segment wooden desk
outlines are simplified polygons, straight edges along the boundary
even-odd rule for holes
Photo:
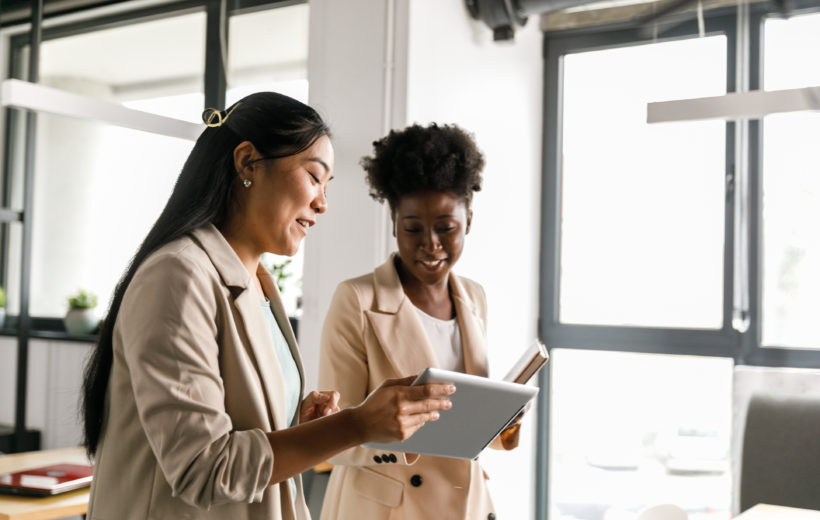
[[[0,520],[48,520],[83,514],[87,511],[89,496],[89,488],[85,488],[65,493],[52,497],[22,497],[11,495],[0,495]],[[89,463],[83,448],[67,448],[69,449],[51,450],[5,455],[0,455],[0,474],[23,470],[45,465],[60,463],[70,463],[85,464]]]
[[[734,518],[737,520],[820,520],[820,511],[793,508],[763,504],[758,504]]]

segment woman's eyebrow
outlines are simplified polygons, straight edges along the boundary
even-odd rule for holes
[[[310,157],[306,160],[313,162],[319,163],[325,170],[326,172],[330,172],[330,168],[328,164],[323,160],[321,158],[315,157]]]

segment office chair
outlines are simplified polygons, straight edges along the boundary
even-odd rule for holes
[[[820,396],[810,397],[774,396],[756,394],[751,397],[747,413],[743,441],[740,483],[740,512],[760,503],[810,509],[820,509]]]

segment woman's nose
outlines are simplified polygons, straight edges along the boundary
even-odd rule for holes
[[[326,212],[328,204],[327,203],[327,199],[326,194],[321,190],[320,193],[314,200],[312,206],[314,210],[317,214],[321,214]]]
[[[437,250],[441,248],[441,243],[439,239],[438,234],[433,231],[431,231],[423,234],[423,247],[427,250],[433,251]]]

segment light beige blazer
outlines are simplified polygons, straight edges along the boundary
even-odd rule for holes
[[[97,455],[88,516],[92,520],[309,519],[299,477],[295,498],[287,484],[268,486],[275,457],[264,433],[288,427],[283,377],[258,294],[251,289],[251,277],[229,244],[214,226],[208,225],[157,250],[140,266],[126,292],[114,329],[113,348],[114,359],[107,393],[106,416]],[[257,273],[302,376],[301,358],[273,279],[262,266]]]
[[[337,288],[324,324],[321,338],[320,387],[336,389],[341,393],[341,408],[358,404],[385,379],[417,374],[426,368],[438,366],[436,357],[413,305],[405,296],[392,258],[370,274],[343,282]],[[407,456],[359,447],[329,459],[334,466],[326,493],[322,511],[322,520],[483,519],[494,518],[493,506],[485,482],[486,476],[478,462],[429,456]],[[486,339],[486,301],[483,289],[475,282],[451,274],[449,282],[461,335],[466,373],[487,376]]]

